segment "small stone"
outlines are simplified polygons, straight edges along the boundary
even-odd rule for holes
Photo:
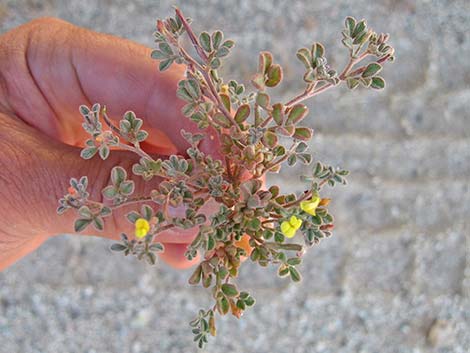
[[[450,322],[443,320],[436,319],[431,326],[429,330],[427,335],[427,339],[430,345],[437,348],[451,347],[453,345],[455,338],[455,333],[453,328]]]

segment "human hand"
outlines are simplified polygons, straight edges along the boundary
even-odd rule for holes
[[[175,93],[177,81],[182,78],[183,70],[177,66],[163,73],[157,72],[155,60],[150,59],[150,49],[127,40],[87,30],[56,19],[44,18],[28,23],[0,36],[0,271],[38,247],[51,236],[70,233],[73,215],[56,216],[57,201],[67,189],[69,178],[86,175],[90,178],[91,198],[99,200],[102,188],[108,184],[110,171],[113,166],[120,165],[129,170],[137,159],[132,153],[114,150],[106,161],[96,158],[86,161],[80,158],[80,147],[86,139],[78,106],[98,102],[107,106],[108,115],[119,119],[125,111],[131,110],[144,120],[144,127],[149,133],[149,139],[142,146],[146,152],[164,155],[184,152],[187,146],[180,133],[181,128],[194,132],[198,128],[180,114],[182,102],[177,99]],[[157,238],[167,249],[160,257],[174,268],[186,268],[199,260],[187,261],[183,253],[197,232],[193,230],[163,233]],[[131,225],[126,222],[124,215],[130,208],[122,208],[106,221],[105,231],[100,236],[117,239],[122,231],[131,233]],[[137,193],[149,192],[153,186],[135,178]],[[214,151],[216,144],[207,138],[201,148],[207,152]]]

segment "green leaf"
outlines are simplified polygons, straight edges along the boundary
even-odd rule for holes
[[[112,184],[117,186],[121,184],[125,179],[126,181],[127,173],[122,167],[118,166],[117,166],[113,168],[111,172],[111,178]]]
[[[375,89],[383,89],[385,86],[385,81],[382,77],[378,76],[376,76],[372,78],[371,87]]]
[[[226,284],[222,284],[221,288],[223,293],[229,297],[233,297],[237,296],[239,292],[236,286],[232,284],[224,283]]]
[[[236,304],[237,308],[242,309],[240,310],[244,310],[246,309],[246,305],[244,301],[241,300],[237,300]]]
[[[278,270],[278,276],[280,277],[284,277],[288,275],[289,273],[289,268],[284,265],[281,265]]]
[[[217,274],[218,278],[222,279],[220,280],[225,280],[225,279],[228,275],[229,273],[226,267],[222,266],[219,270]]]
[[[220,31],[215,31],[212,35],[212,39],[213,47],[216,49],[218,49],[223,39],[223,33]]]
[[[315,58],[323,57],[324,55],[325,50],[322,44],[320,43],[314,43],[312,46],[311,55],[312,53],[312,59],[317,59]]]
[[[283,156],[286,152],[285,147],[281,145],[276,146],[273,150],[273,153],[274,155],[280,157],[278,156]]]
[[[309,128],[303,127],[298,127],[300,128],[296,128],[294,133],[293,137],[300,140],[306,141],[310,140],[313,134],[313,130]]]
[[[313,216],[311,216],[311,222],[315,225],[321,225],[322,223],[322,222],[321,218],[317,215]]]
[[[374,76],[376,74],[382,70],[382,66],[380,64],[376,63],[369,63],[364,72],[362,73],[362,77],[366,78]]]
[[[157,261],[157,257],[156,257],[155,253],[151,252],[148,252],[147,255],[147,262],[151,265],[155,265]]]
[[[212,235],[208,235],[206,246],[206,248],[208,251],[213,249],[215,246],[215,240],[213,236]]]
[[[288,165],[291,166],[295,165],[295,164],[297,160],[297,158],[295,154],[293,154],[289,156],[287,160]]]
[[[231,121],[223,114],[219,112],[213,116],[213,120],[217,123],[223,127],[228,128],[232,127],[231,126]]]
[[[304,164],[310,164],[312,160],[312,158],[311,154],[305,153],[300,153],[302,154],[297,154],[297,158],[301,160]]]
[[[100,217],[95,217],[93,220],[93,225],[97,230],[102,231],[104,228],[104,223],[102,218]]]
[[[296,148],[296,150],[295,148],[296,153],[303,153],[306,149],[307,151],[308,145],[304,142],[300,142]]]
[[[359,80],[358,80],[354,78],[347,78],[347,84],[348,88],[352,90],[356,88],[359,84]]]
[[[86,159],[90,159],[97,153],[98,149],[99,148],[93,147],[87,147],[82,150],[80,154],[81,158]]]
[[[133,224],[137,221],[137,219],[141,218],[141,215],[138,213],[134,211],[131,212],[126,215],[126,216],[129,221]]]
[[[131,123],[127,120],[124,119],[120,120],[120,130],[125,133],[128,133],[132,128]]]
[[[315,165],[314,169],[313,170],[313,175],[317,177],[318,177],[323,170],[323,167],[321,163],[319,162],[318,161]]]
[[[211,44],[211,39],[210,35],[206,32],[202,32],[199,37],[199,41],[201,45],[201,46],[206,52],[210,52],[212,51]]]
[[[356,24],[356,25],[352,34],[352,37],[355,37],[366,29],[366,24],[365,20],[363,20]]]
[[[141,213],[146,220],[149,221],[150,221],[153,215],[153,209],[148,205],[142,205],[141,209]]]
[[[192,79],[190,79],[185,81],[185,88],[192,98],[196,100],[200,98],[201,93],[200,89],[199,84],[196,80]]]
[[[257,94],[256,103],[263,108],[267,108],[269,107],[270,99],[269,95],[265,93],[261,92],[260,92]]]
[[[286,125],[294,125],[304,119],[308,112],[308,108],[303,104],[296,104],[290,109],[287,120],[286,121]]]
[[[302,261],[302,259],[298,257],[292,257],[294,258],[290,258],[287,260],[287,264],[292,265],[290,266],[295,266],[300,264]]]
[[[164,71],[168,69],[171,65],[173,63],[173,59],[166,59],[168,60],[164,60],[159,63],[159,70],[163,72]]]
[[[250,107],[248,104],[244,104],[240,106],[237,111],[234,118],[237,123],[241,123],[243,122],[249,117],[250,113]]]
[[[372,79],[370,78],[361,78],[359,79],[360,83],[362,83],[363,86],[368,88],[368,86],[369,88],[372,82]]]
[[[222,47],[219,48],[216,53],[216,57],[224,57],[228,55],[230,51],[228,48],[222,46]]]
[[[221,64],[221,62],[219,58],[215,58],[211,60],[210,65],[211,69],[215,69],[214,70],[219,68]]]
[[[142,142],[147,139],[148,135],[149,135],[147,131],[142,130],[140,131],[136,134],[136,139],[138,142]]]
[[[119,243],[116,243],[112,244],[110,248],[112,251],[119,252],[125,251],[127,248],[128,247],[123,244]]]
[[[306,69],[309,69],[311,66],[311,55],[308,49],[304,48],[302,48],[298,50],[296,54],[297,58],[305,65]]]
[[[259,74],[256,74],[252,77],[251,82],[258,90],[264,90],[265,88],[265,83],[264,76],[265,75],[257,73]]]
[[[160,252],[164,251],[164,247],[163,244],[156,242],[158,243],[152,243],[154,244],[150,245],[149,250],[153,251],[154,252]]]
[[[222,93],[223,94],[219,94],[220,98],[221,98],[222,102],[227,110],[228,111],[232,110],[231,109],[231,104],[229,95]]]
[[[261,225],[261,221],[257,218],[252,218],[247,224],[248,228],[254,231],[256,231],[260,229]]]
[[[280,126],[275,130],[280,134],[286,136],[291,136],[293,135],[295,131],[295,127],[292,125],[288,125],[284,126]]]
[[[88,115],[90,112],[89,108],[85,105],[80,105],[79,109],[80,113],[84,116]]]
[[[179,98],[188,102],[193,102],[194,100],[192,96],[189,93],[185,87],[180,87],[177,89],[176,96]]]
[[[74,224],[74,228],[75,232],[80,232],[86,228],[92,221],[91,219],[77,219]]]
[[[91,211],[88,206],[83,206],[78,210],[78,214],[82,217],[87,219],[91,219],[93,216],[92,212]]]
[[[274,232],[274,241],[277,243],[283,243],[285,239],[284,235],[280,232],[276,232],[275,234]]]
[[[259,73],[261,73],[264,77],[264,74],[266,74],[268,70],[271,66],[273,61],[273,57],[271,53],[266,51],[262,51],[264,52],[260,52],[259,57],[259,69],[258,67]]]
[[[191,116],[195,111],[196,105],[193,103],[187,103],[181,110],[182,114],[187,117]]]
[[[255,262],[259,260],[260,254],[258,249],[254,248],[251,253],[250,258],[253,262]]]
[[[229,310],[230,304],[229,306],[229,302],[226,297],[221,297],[217,302],[217,309],[218,309],[220,314],[223,315],[227,314]]]
[[[160,60],[167,59],[169,55],[159,50],[153,50],[151,54],[151,58],[153,59]]]
[[[163,42],[159,44],[159,49],[164,53],[168,55],[168,56],[173,55],[173,51],[168,43]]]
[[[108,199],[114,199],[117,195],[117,190],[115,186],[111,185],[106,187],[102,190],[102,192],[103,196]]]
[[[189,284],[194,285],[198,284],[200,282],[202,274],[202,269],[201,265],[198,265],[190,277],[188,281]]]
[[[346,27],[348,31],[351,37],[354,30],[356,24],[356,20],[352,17],[347,17],[345,20],[345,27]]]
[[[134,126],[136,118],[136,116],[134,112],[132,111],[128,111],[124,113],[123,118],[131,124],[131,126]]]
[[[130,180],[129,181],[125,181],[121,184],[119,189],[121,193],[122,194],[126,196],[130,195],[133,193],[135,186],[134,182]]]
[[[109,157],[110,151],[109,147],[105,145],[102,145],[99,150],[99,154],[102,159],[105,160]]]
[[[250,296],[244,300],[245,304],[250,307],[251,305],[252,307],[255,303],[255,299],[252,297]]]
[[[366,31],[364,31],[356,36],[353,42],[353,44],[361,44],[365,42],[370,36],[371,33]]]
[[[291,278],[294,282],[298,282],[301,281],[301,276],[297,269],[294,267],[290,266],[289,269],[290,276]]]
[[[277,103],[273,105],[272,116],[277,125],[282,125],[284,117],[284,112],[283,108],[284,108],[282,103]]]
[[[280,65],[272,65],[268,70],[267,75],[268,78],[265,82],[266,86],[269,87],[274,87],[278,85],[281,82],[283,74],[282,73],[282,69]]]
[[[232,40],[227,40],[221,45],[230,49],[235,45],[235,42]]]
[[[353,48],[353,42],[351,38],[349,37],[345,38],[342,39],[342,44],[348,48],[348,49],[352,50]]]
[[[264,135],[263,140],[264,144],[268,147],[272,148],[277,145],[278,139],[278,138],[276,134],[268,130]]]
[[[112,212],[111,208],[106,206],[103,206],[100,212],[100,215],[104,217],[107,216],[109,216]]]

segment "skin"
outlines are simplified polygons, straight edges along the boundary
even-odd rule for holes
[[[175,97],[176,84],[183,76],[183,67],[174,66],[163,73],[158,72],[155,61],[150,58],[151,49],[124,39],[87,30],[54,18],[41,18],[28,23],[0,36],[0,271],[36,249],[50,237],[72,232],[75,213],[70,211],[61,216],[56,214],[57,200],[65,194],[71,177],[89,176],[91,199],[102,201],[100,192],[109,182],[109,172],[114,165],[121,165],[129,171],[138,158],[134,154],[124,151],[113,151],[107,160],[103,161],[97,157],[87,161],[80,158],[80,149],[87,137],[81,126],[82,118],[78,112],[79,105],[97,102],[107,106],[109,115],[116,120],[127,110],[132,110],[144,120],[144,127],[150,134],[150,140],[142,147],[149,153],[163,155],[184,152],[188,146],[180,134],[180,130],[197,131],[197,127],[181,115],[182,102]],[[175,268],[187,268],[198,260],[187,261],[183,255],[187,246],[195,236],[196,229],[182,232],[170,231],[158,236],[158,240],[164,243],[166,249],[160,258]],[[105,231],[96,235],[111,239],[118,239],[120,233],[133,234],[132,225],[125,220],[125,214],[134,207],[121,208],[106,220]],[[136,183],[136,195],[147,193],[158,185],[158,180],[145,184],[138,178],[131,176]],[[216,140],[207,139],[200,148],[208,153],[217,154]]]

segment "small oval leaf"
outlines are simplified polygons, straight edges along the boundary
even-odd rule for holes
[[[243,122],[249,117],[250,113],[250,107],[248,104],[244,104],[240,106],[237,111],[234,118],[237,123],[241,123]]]

